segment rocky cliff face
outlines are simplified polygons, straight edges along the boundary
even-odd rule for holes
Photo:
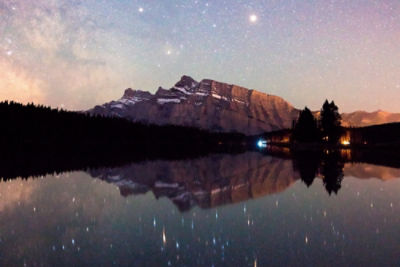
[[[154,95],[143,91],[127,89],[121,99],[98,106],[88,112],[103,115],[125,117],[133,121],[151,123],[159,125],[171,124],[196,127],[213,131],[234,132],[239,132],[251,135],[291,127],[293,119],[297,118],[298,110],[281,98],[241,87],[206,79],[198,82],[187,76],[183,76],[179,82],[172,88],[167,90],[160,87]]]
[[[172,88],[168,89],[159,88],[155,94],[138,90],[126,89],[122,98],[96,107],[88,111],[93,114],[124,117],[136,122],[141,122],[162,125],[168,124],[195,127],[213,131],[228,132],[239,132],[249,135],[253,135],[276,130],[291,128],[293,119],[297,119],[299,111],[282,98],[242,87],[219,82],[207,79],[198,82],[188,76],[183,76]],[[343,125],[356,127],[393,122],[400,122],[400,114],[393,114],[381,111],[371,113],[360,111],[342,114]],[[319,111],[314,113],[318,115]]]

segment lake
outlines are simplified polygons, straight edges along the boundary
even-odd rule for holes
[[[254,151],[238,154],[217,154],[182,160],[156,160],[135,162],[116,167],[107,167],[68,172],[57,174],[5,180],[0,183],[0,266],[230,266],[336,266],[340,265],[385,266],[400,264],[400,168],[362,163],[320,161],[317,167],[309,157],[294,159],[282,156],[273,156]]]

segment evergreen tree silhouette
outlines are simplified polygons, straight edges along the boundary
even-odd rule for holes
[[[318,128],[317,121],[314,117],[311,111],[306,107],[300,113],[297,122],[295,122],[294,126],[292,139],[295,141],[300,142],[318,142],[320,139],[320,133]]]
[[[320,128],[322,133],[323,141],[332,144],[338,144],[342,133],[341,121],[341,117],[338,111],[338,109],[333,100],[330,104],[327,99],[323,105],[321,110],[320,119]]]

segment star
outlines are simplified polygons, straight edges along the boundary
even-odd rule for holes
[[[384,101],[386,110],[400,112],[400,107],[393,101],[400,88],[399,72],[394,62],[400,61],[400,46],[391,45],[400,42],[400,26],[395,20],[398,0],[379,1],[364,0],[365,9],[361,9],[356,5],[347,5],[340,0],[326,8],[326,0],[315,0],[315,6],[301,0],[295,5],[290,1],[259,1],[255,0],[237,1],[216,1],[206,0],[178,1],[168,4],[161,0],[145,1],[124,1],[118,0],[96,1],[32,1],[0,1],[9,3],[0,11],[7,19],[0,19],[0,29],[6,29],[0,37],[0,73],[7,73],[0,83],[0,97],[28,102],[33,101],[55,106],[64,101],[67,109],[88,109],[97,104],[91,97],[68,97],[74,92],[82,89],[85,96],[91,95],[92,88],[99,88],[105,93],[98,96],[101,103],[111,101],[111,95],[119,95],[119,89],[134,79],[137,86],[151,90],[162,84],[171,84],[186,71],[199,79],[206,77],[257,89],[267,93],[273,93],[293,102],[295,106],[309,105],[316,109],[320,108],[321,100],[326,98],[326,94],[331,94],[335,102],[340,102],[342,111],[351,111],[356,109],[377,110]],[[167,65],[171,75],[161,75],[156,79],[145,79]],[[239,73],[232,60],[245,67],[246,73]],[[21,96],[17,93],[22,83],[29,88]],[[298,86],[307,91],[304,95],[294,96]],[[78,69],[84,69],[98,77],[92,79]],[[316,84],[327,87],[326,91],[307,84]],[[268,75],[259,75],[257,70],[264,69]],[[4,83],[12,86],[4,94]],[[71,83],[67,77],[74,77],[79,82]],[[22,80],[18,83],[10,79],[17,76]],[[37,62],[38,55],[44,58],[44,62]],[[375,75],[357,75],[361,71]],[[340,75],[347,70],[351,71],[351,75]],[[131,69],[141,69],[132,76]],[[363,12],[367,12],[370,19],[366,20]],[[375,55],[371,59],[364,55]],[[193,60],[186,60],[189,54]],[[357,35],[353,33],[356,25]],[[270,87],[264,86],[269,81]],[[348,42],[349,35],[353,41]],[[139,68],[144,65],[152,67]],[[264,56],[260,57],[260,50]]]
[[[252,23],[253,23],[257,22],[258,18],[257,15],[253,14],[252,13],[249,17],[249,21]]]

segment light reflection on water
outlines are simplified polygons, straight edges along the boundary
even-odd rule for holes
[[[268,157],[254,152],[238,155],[216,155],[204,158],[184,161],[157,161],[133,164],[119,168],[72,173],[25,180],[18,179],[0,183],[0,266],[33,266],[85,266],[89,265],[108,266],[166,266],[170,265],[221,266],[252,266],[313,265],[398,265],[398,249],[400,245],[400,236],[398,232],[400,199],[400,170],[367,164],[343,165],[344,178],[338,193],[329,195],[322,179],[317,177],[308,188],[294,168],[291,160]]]

